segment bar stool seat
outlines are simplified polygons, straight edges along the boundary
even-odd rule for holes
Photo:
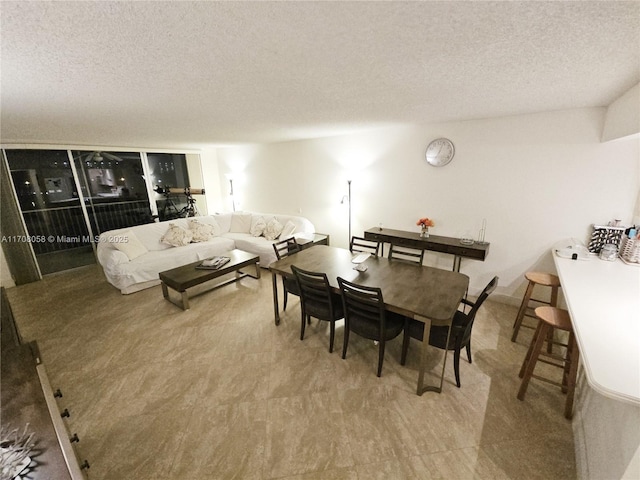
[[[520,327],[531,328],[537,327],[523,324],[524,317],[536,318],[533,312],[534,308],[529,302],[535,302],[539,304],[548,305],[555,307],[557,306],[558,291],[560,286],[560,282],[559,277],[553,274],[541,272],[526,272],[525,277],[528,281],[528,285],[526,290],[520,307],[513,326],[511,341],[516,342]],[[551,288],[550,301],[540,299],[532,298],[533,290],[536,285]],[[551,344],[549,344],[549,352],[551,352]],[[553,335],[552,330],[550,335]]]
[[[543,306],[535,309],[535,314],[539,321],[531,343],[520,370],[519,375],[522,380],[517,396],[519,400],[523,401],[531,378],[535,378],[552,384],[561,386],[562,392],[567,394],[564,414],[567,419],[571,419],[579,359],[579,352],[568,312],[565,310],[549,306]],[[549,337],[549,332],[553,332],[553,328],[569,332],[569,336],[565,356],[541,352],[543,344]],[[558,383],[546,378],[534,374],[534,370],[538,361],[563,369],[562,382]],[[545,357],[561,362],[559,363],[545,359]]]

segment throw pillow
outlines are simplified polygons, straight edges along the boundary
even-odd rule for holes
[[[212,226],[214,231],[213,236],[221,236],[223,229],[221,225],[214,216],[210,215],[206,216],[199,217],[197,221],[204,224]]]
[[[274,218],[268,222],[264,231],[264,237],[268,240],[275,240],[281,233],[283,229],[283,225]]]
[[[282,239],[286,239],[292,236],[296,228],[295,223],[294,225],[292,221],[287,221],[280,235],[281,240]]]
[[[213,239],[216,235],[215,229],[213,225],[203,223],[197,220],[189,220],[189,228],[192,234],[192,242],[205,242]]]
[[[253,216],[250,229],[251,236],[258,237],[262,235],[266,227],[266,223],[265,219],[261,216]]]
[[[111,244],[118,250],[124,253],[131,260],[132,260],[148,252],[148,250],[140,241],[131,230],[128,230],[111,238]]]
[[[230,232],[235,233],[250,233],[252,215],[249,213],[233,213],[231,219]]]
[[[176,247],[179,246],[183,246],[187,245],[191,242],[193,235],[190,231],[180,227],[170,222],[167,232],[163,236],[161,240],[162,242]]]

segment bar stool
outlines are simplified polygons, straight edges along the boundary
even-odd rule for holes
[[[525,316],[534,318],[533,309],[528,303],[535,302],[555,307],[557,306],[558,290],[560,286],[560,281],[558,276],[552,274],[540,272],[526,272],[525,277],[528,281],[528,285],[526,290],[520,307],[513,326],[511,341],[516,342],[520,327],[532,328],[536,328],[522,323]],[[536,285],[538,285],[551,288],[551,295],[549,301],[532,298],[533,290]],[[549,342],[548,351],[551,352],[551,344]],[[553,336],[553,331],[551,331],[550,336]]]
[[[562,392],[567,394],[564,414],[567,419],[571,419],[579,359],[579,354],[568,311],[549,306],[543,306],[535,309],[535,314],[539,321],[531,343],[519,373],[522,382],[517,395],[518,400],[523,400],[531,377],[562,387]],[[553,328],[569,332],[566,354],[565,356],[555,354],[543,353],[542,348],[544,342],[548,337],[548,333],[553,332]],[[546,378],[534,374],[535,365],[539,361],[563,369],[562,382],[558,383]],[[540,357],[545,357],[562,362],[560,364]]]

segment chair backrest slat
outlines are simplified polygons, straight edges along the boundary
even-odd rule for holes
[[[307,302],[326,303],[328,309],[331,302],[332,295],[329,282],[325,273],[313,272],[304,270],[292,265],[291,268],[298,282],[302,301]]]
[[[396,246],[392,244],[390,247],[389,252],[388,258],[391,259],[401,260],[407,262],[415,263],[421,265],[422,265],[424,256],[424,250],[410,248],[406,247]]]
[[[495,276],[487,285],[481,293],[472,307],[471,311],[469,312],[468,316],[472,322],[477,312],[483,303],[496,288],[498,284],[499,277]]]
[[[343,308],[346,322],[353,316],[373,322],[379,322],[382,331],[385,327],[385,318],[384,303],[381,288],[367,287],[355,284],[338,277],[340,287],[343,300]]]
[[[273,247],[278,260],[279,260],[288,256],[291,254],[299,252],[301,249],[294,236],[289,238],[281,240],[278,242],[273,243]]]
[[[352,253],[361,252],[366,253],[370,253],[375,256],[379,256],[380,246],[380,242],[366,239],[362,237],[356,236],[352,236],[350,242],[349,248]]]

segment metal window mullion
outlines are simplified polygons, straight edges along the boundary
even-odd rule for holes
[[[73,175],[74,181],[80,202],[80,204],[87,229],[90,236],[91,244],[94,254],[97,259],[97,251],[96,246],[94,240],[94,235],[89,216],[85,203],[85,199],[83,195],[78,173],[74,162],[73,155],[71,150],[67,150],[67,152],[71,167]],[[86,188],[89,188],[88,184]]]
[[[158,216],[158,211],[157,206],[155,200],[155,193],[153,185],[151,181],[151,172],[148,161],[147,153],[144,151],[140,152],[145,182],[151,214],[156,217]]]

